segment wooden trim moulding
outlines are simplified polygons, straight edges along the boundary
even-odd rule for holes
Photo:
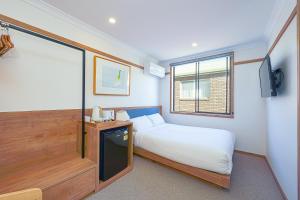
[[[234,62],[234,65],[240,65],[253,63],[260,62],[261,62],[265,59],[263,58],[256,58],[258,59],[253,59],[240,61]]]
[[[298,173],[297,178],[298,188],[297,186],[298,194],[298,200],[300,200],[300,0],[297,0],[296,12],[298,13],[297,16],[297,175]]]
[[[296,6],[293,10],[289,17],[285,23],[283,27],[277,36],[275,40],[269,50],[267,54],[268,55],[270,55],[273,51],[276,46],[293,20],[297,14],[298,13],[296,12],[300,12],[299,6]],[[239,65],[253,63],[257,62],[261,62],[265,59],[263,58],[255,58],[257,59],[252,59],[248,60],[240,61],[235,62],[234,65]],[[299,20],[298,21],[298,26],[300,25]],[[298,36],[300,32],[299,30],[298,34]],[[297,18],[300,19],[299,17]],[[297,10],[298,7],[298,11]]]
[[[298,192],[298,199],[300,200],[300,173],[299,175],[300,169],[300,118],[300,93],[299,95],[300,87],[300,15],[299,17],[300,9],[300,0],[297,0],[297,4],[291,13],[289,17],[282,28],[277,36],[268,52],[267,56],[268,55],[270,56],[282,37],[295,17],[297,16],[297,153],[298,151],[297,158],[297,169],[298,173],[297,174],[298,184],[297,188]],[[284,199],[287,200],[287,197],[279,183],[279,182],[267,158],[265,156],[265,159],[277,184]]]
[[[86,50],[94,53],[100,55],[128,65],[142,69],[144,69],[144,67],[140,65],[131,62],[123,59],[104,52],[94,48],[66,38],[34,26],[28,24],[9,17],[4,15],[0,14],[0,20],[14,25],[31,31],[48,37],[58,41]]]
[[[212,114],[208,113],[200,113],[186,112],[172,111],[171,109],[170,113],[173,114],[189,115],[199,116],[210,117],[228,118],[234,119],[232,118],[234,118],[234,114],[233,113],[226,115],[228,114],[220,114],[210,113]]]
[[[253,59],[238,61],[234,62],[234,66],[239,65],[248,64],[252,63],[261,62],[265,59],[263,58],[255,58],[257,59]],[[166,72],[165,74],[166,76],[171,74],[171,72]]]
[[[143,106],[127,107],[111,107],[103,108],[104,110],[108,110],[112,109],[116,112],[122,110],[132,110],[137,109],[152,108],[159,108],[160,112],[161,115],[162,113],[162,105],[159,105],[155,106]]]
[[[245,60],[234,62],[234,66],[239,65],[248,64],[252,63],[261,62],[265,59],[263,58],[257,58],[255,59]],[[166,76],[172,74],[170,72],[166,72],[165,74]]]
[[[299,6],[296,6],[293,10],[289,17],[285,23],[283,27],[277,36],[270,49],[269,50],[267,55],[270,55],[273,51],[276,46],[286,31],[293,20],[297,14],[297,7]]]
[[[234,150],[235,154],[236,153],[242,154],[250,156],[259,157],[265,159],[266,158],[265,155],[253,153],[248,152],[239,150]]]

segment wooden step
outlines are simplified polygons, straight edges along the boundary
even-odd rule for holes
[[[81,159],[77,153],[73,155],[64,156],[59,158],[46,161],[31,166],[27,166],[23,169],[19,169],[15,171],[10,170],[10,172],[0,176],[0,194],[5,193],[12,192],[24,189],[31,188],[39,188],[45,190],[51,187],[71,179],[76,176],[84,173],[96,167],[95,163],[87,159]]]

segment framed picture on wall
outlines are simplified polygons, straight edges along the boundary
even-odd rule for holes
[[[129,96],[130,94],[130,86],[131,72],[131,68],[130,66],[123,63],[105,58],[98,56],[94,56],[94,76],[93,91],[94,95],[100,95],[123,96]]]

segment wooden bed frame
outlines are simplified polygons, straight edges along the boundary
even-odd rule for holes
[[[230,180],[231,176],[217,173],[202,169],[183,164],[176,162],[158,155],[144,149],[138,147],[134,147],[134,154],[151,160],[156,162],[167,166],[198,178],[223,188],[229,189],[230,187]],[[130,107],[114,108],[115,112],[122,110],[140,109],[147,108],[159,108],[160,110],[160,114],[162,114],[162,106],[147,106],[143,107]]]
[[[201,179],[214,184],[223,188],[229,189],[230,187],[230,175],[226,175],[220,174],[202,169],[183,164],[176,162],[158,155],[138,147],[134,147],[134,154],[138,155],[156,162],[167,166],[185,173]]]

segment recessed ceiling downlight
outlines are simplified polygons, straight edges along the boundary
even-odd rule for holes
[[[115,24],[116,23],[116,19],[112,17],[111,16],[108,20],[110,24]]]
[[[197,47],[198,45],[198,44],[194,42],[193,44],[192,42],[192,47]]]

